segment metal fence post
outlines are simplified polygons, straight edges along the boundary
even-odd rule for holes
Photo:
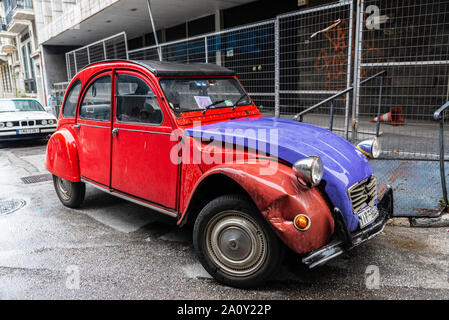
[[[330,106],[330,112],[329,129],[331,131],[333,131],[334,114],[334,102],[332,99]]]
[[[205,49],[204,47],[205,53],[205,62],[208,63],[208,48],[207,35],[204,39],[204,43]]]
[[[380,115],[381,109],[382,95],[383,81],[383,77],[384,76],[380,77],[380,82],[379,95],[378,104],[376,129],[376,137],[379,137],[380,125]]]
[[[351,0],[351,3],[349,7],[350,12],[349,15],[349,25],[348,48],[348,55],[347,78],[347,88],[351,87],[351,74],[352,62],[351,64],[352,56],[352,50],[353,27],[354,23],[353,14],[353,3]],[[347,141],[349,138],[349,120],[350,98],[350,93],[348,92],[346,96],[345,116],[344,129],[344,136]]]
[[[279,91],[280,87],[279,83],[280,79],[280,45],[279,40],[280,36],[279,31],[279,17],[276,17],[274,30],[275,38],[275,117],[280,117],[280,95]]]
[[[441,180],[443,195],[443,200],[445,203],[446,208],[448,205],[448,199],[446,183],[445,166],[445,161],[444,140],[444,120],[445,116],[444,111],[443,112],[440,123],[440,170]]]
[[[360,68],[360,64],[362,47],[363,23],[363,11],[364,1],[362,0],[357,1],[356,26],[355,41],[354,43],[355,47],[354,64],[353,95],[352,125],[352,142],[356,143],[357,139],[357,135],[359,111],[359,100],[360,78],[361,72]]]

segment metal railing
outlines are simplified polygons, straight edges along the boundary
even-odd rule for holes
[[[6,19],[4,17],[0,17],[0,31],[6,31],[7,29]]]
[[[332,96],[310,107],[295,115],[292,120],[301,121],[302,123],[304,115],[325,105],[330,102],[329,128],[330,131],[333,131],[334,113],[334,100],[339,97],[344,95],[351,91],[353,91],[354,87],[349,87],[343,90]],[[359,85],[366,83],[380,76],[380,82],[378,100],[376,131],[376,136],[379,137],[380,119],[380,109],[382,97],[383,81],[383,75],[387,72],[384,70],[380,72],[361,81]]]
[[[10,0],[9,5],[5,10],[6,16],[6,24],[8,27],[13,18],[14,13],[16,9],[33,9],[33,7],[32,0]]]
[[[444,139],[444,127],[445,117],[444,113],[449,106],[449,101],[442,106],[437,110],[435,112],[433,117],[435,121],[440,121],[440,135],[439,139],[440,157],[440,173],[442,190],[443,194],[443,198],[444,206],[443,211],[447,210],[448,206],[448,199],[446,179],[445,170],[445,162]]]

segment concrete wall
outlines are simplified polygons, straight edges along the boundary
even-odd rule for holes
[[[67,81],[67,74],[65,53],[72,50],[76,48],[71,46],[50,46],[42,46],[43,58],[43,63],[45,67],[46,75],[45,83],[46,91],[47,95],[51,93],[53,83],[63,82]]]

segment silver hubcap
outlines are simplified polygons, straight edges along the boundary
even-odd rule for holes
[[[232,276],[241,277],[250,275],[256,272],[263,264],[267,255],[266,237],[263,231],[251,217],[238,211],[226,211],[219,214],[210,221],[206,228],[206,245],[209,255],[217,266],[224,272]]]
[[[64,200],[68,200],[70,199],[71,191],[71,185],[70,181],[65,180],[61,178],[57,178],[57,185],[59,193]]]

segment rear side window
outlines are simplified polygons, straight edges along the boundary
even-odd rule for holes
[[[120,74],[117,78],[117,101],[116,114],[117,120],[125,122],[133,122],[149,124],[161,124],[163,119],[162,112],[156,96],[146,82],[136,76],[124,74]]]
[[[79,113],[79,118],[87,120],[106,121],[110,121],[111,97],[111,77],[108,75],[99,78],[90,84],[83,98]]]
[[[72,86],[69,90],[69,92],[64,103],[62,112],[64,118],[73,118],[75,115],[77,103],[79,95],[81,88],[81,81],[77,80]]]

